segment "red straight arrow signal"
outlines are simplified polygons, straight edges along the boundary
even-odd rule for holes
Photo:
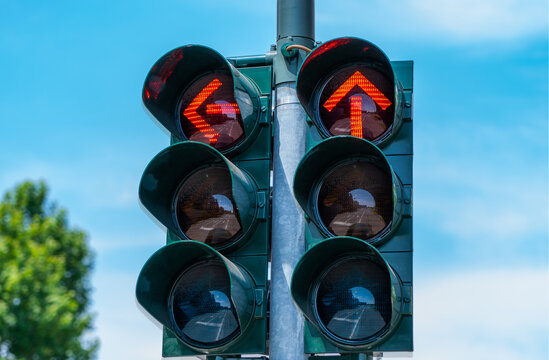
[[[357,85],[380,106],[382,110],[385,110],[392,104],[390,100],[386,98],[384,94],[373,85],[363,74],[357,71],[341,85],[337,89],[326,101],[323,105],[330,113],[332,110],[342,98],[350,92],[353,87]]]
[[[350,96],[351,108],[351,114],[350,118],[351,124],[351,135],[362,138],[363,137],[362,124],[362,97],[358,95]]]

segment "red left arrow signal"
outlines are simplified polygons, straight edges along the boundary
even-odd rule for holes
[[[206,107],[206,114],[240,114],[238,106],[236,103],[222,103],[220,104],[207,104]]]
[[[222,85],[221,81],[217,78],[214,78],[211,82],[202,89],[185,109],[182,114],[196,127],[196,129],[209,139],[210,144],[215,144],[220,136],[215,130],[196,110],[206,101],[208,97]],[[225,103],[223,104],[210,104],[206,105],[206,115],[231,114],[240,114],[237,103]]]

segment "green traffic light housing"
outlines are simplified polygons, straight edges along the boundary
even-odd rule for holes
[[[161,248],[149,258],[143,267],[137,281],[136,290],[137,301],[149,314],[178,338],[186,346],[200,353],[211,354],[221,353],[236,346],[245,338],[254,318],[264,318],[264,285],[258,286],[248,272],[207,245],[199,242],[189,241],[176,241]],[[257,351],[263,350],[261,344]],[[241,350],[235,348],[236,353]]]
[[[358,354],[378,352],[413,352],[413,311],[412,307],[413,269],[412,193],[413,175],[413,128],[412,123],[413,61],[390,61],[380,49],[368,41],[351,37],[344,37],[325,42],[310,53],[299,70],[296,87],[297,96],[307,115],[307,150],[296,170],[293,186],[295,200],[304,211],[307,223],[305,234],[307,249],[294,270],[291,287],[293,299],[306,318],[304,331],[305,353],[317,355],[342,354]]]
[[[354,236],[375,245],[379,245],[391,237],[400,225],[403,212],[404,195],[401,182],[383,153],[369,141],[354,136],[335,136],[321,142],[309,150],[298,165],[294,180],[294,196],[301,207],[312,222],[317,226],[323,237],[344,236]]]
[[[405,100],[403,88],[396,75],[388,58],[377,46],[365,40],[351,37],[345,37],[328,41],[317,47],[310,53],[301,66],[298,74],[296,86],[297,95],[305,110],[323,138],[340,135],[350,135],[366,139],[379,146],[387,145],[400,129],[404,112]]]
[[[157,251],[146,263],[138,279],[136,290],[138,302],[154,321],[163,325],[162,357],[198,356],[236,356],[240,354],[265,354],[267,350],[267,308],[269,225],[269,192],[272,151],[271,99],[272,93],[272,67],[265,57],[243,62],[237,58],[227,59],[208,47],[197,45],[187,45],[172,50],[159,59],[150,70],[145,80],[142,97],[145,108],[159,125],[169,132],[171,145],[156,155],[144,170],[139,187],[139,196],[142,207],[157,223],[166,228],[166,246]]]
[[[226,252],[242,246],[254,235],[258,222],[265,222],[267,201],[265,191],[259,191],[253,177],[236,166],[218,151],[204,143],[187,141],[169,146],[154,157],[144,171],[139,187],[139,197],[143,205],[154,218],[181,239],[193,240],[208,244],[220,251]]]
[[[151,69],[146,78],[142,96],[145,107],[159,123],[180,141],[189,140],[205,143],[228,155],[238,154],[250,146],[260,131],[260,115],[262,106],[260,98],[261,91],[255,83],[245,76],[216,51],[204,46],[196,45],[187,45],[172,50],[159,59]]]
[[[375,247],[362,240],[350,237],[334,237],[325,240],[310,248],[296,265],[291,282],[291,293],[294,300],[308,321],[306,325],[309,335],[306,339],[306,348],[314,348],[317,353],[322,351],[345,352],[367,351],[389,339],[401,323],[401,316],[405,310],[405,298],[400,278]],[[327,348],[310,333],[320,332],[335,348]],[[309,324],[313,325],[314,329],[308,328]]]

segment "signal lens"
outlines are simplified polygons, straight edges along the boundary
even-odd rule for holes
[[[321,277],[316,289],[315,306],[316,315],[328,332],[340,339],[352,342],[365,342],[383,333],[390,324],[392,312],[390,275],[386,269],[376,262],[369,258],[346,257],[332,264]]]
[[[214,73],[202,77],[197,80],[184,92],[180,101],[179,110],[180,123],[182,131],[189,140],[197,141],[210,145],[219,150],[224,150],[234,146],[244,138],[244,131],[241,113],[234,96],[233,79],[231,75]]]
[[[214,247],[218,247],[227,244],[240,234],[242,228],[238,211],[232,196],[231,177],[229,170],[221,166],[212,166],[200,169],[189,176],[181,185],[176,197],[176,212],[177,221],[181,230],[189,239],[205,243]]]
[[[381,140],[390,132],[394,119],[394,81],[375,69],[364,65],[351,65],[340,70],[326,80],[321,88],[317,106],[319,120],[330,135],[350,135],[363,138],[376,143]]]
[[[337,166],[330,171],[323,179],[318,194],[318,208],[320,219],[329,231],[336,236],[351,236],[367,240],[382,232],[391,223],[393,214],[392,179],[391,174],[371,162],[364,160],[355,160],[355,161]]]
[[[230,283],[225,266],[219,261],[208,261],[193,266],[183,273],[173,287],[170,302],[173,317],[176,327],[185,338],[208,347],[222,345],[239,334],[239,326],[235,310],[230,297]]]

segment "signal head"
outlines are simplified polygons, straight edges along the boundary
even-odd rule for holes
[[[392,169],[383,153],[373,144],[363,139],[350,136],[337,136],[325,140],[313,147],[302,159],[295,173],[294,186],[294,196],[304,211],[326,237],[339,236],[351,236],[365,240],[372,244],[378,244],[389,238],[398,227],[401,220],[403,200],[402,185],[399,179]]]
[[[377,250],[366,242],[352,237],[335,237],[320,242],[308,250],[296,265],[291,283],[291,293],[294,300],[305,316],[330,342],[343,349],[353,351],[370,348],[383,341],[396,329],[400,320],[403,306],[401,292],[401,283],[399,278]]]
[[[402,118],[404,99],[402,87],[396,78],[390,62],[383,52],[370,42],[355,38],[339,38],[325,43],[314,49],[305,60],[299,71],[296,88],[299,100],[323,137],[342,135],[350,135],[368,140],[377,145],[385,144],[399,129]]]
[[[214,353],[222,351],[235,344],[246,331],[252,322],[255,310],[255,284],[252,277],[244,270],[207,245],[192,241],[177,241],[163,247],[151,256],[143,267],[137,281],[136,290],[136,297],[139,303],[148,313],[169,330],[187,346],[201,353]]]
[[[240,152],[248,146],[258,131],[260,103],[258,87],[244,76],[217,52],[207,47],[195,45],[188,45],[170,51],[155,63],[146,78],[143,90],[143,101],[145,106],[156,120],[172,134],[180,140],[191,140],[208,144],[227,155]]]
[[[163,225],[181,238],[203,242],[221,251],[236,248],[243,244],[252,234],[260,217],[260,207],[265,205],[259,205],[257,187],[254,180],[212,147],[198,142],[187,141],[175,144],[161,151],[149,164],[143,174],[139,189],[139,197],[145,208]]]

